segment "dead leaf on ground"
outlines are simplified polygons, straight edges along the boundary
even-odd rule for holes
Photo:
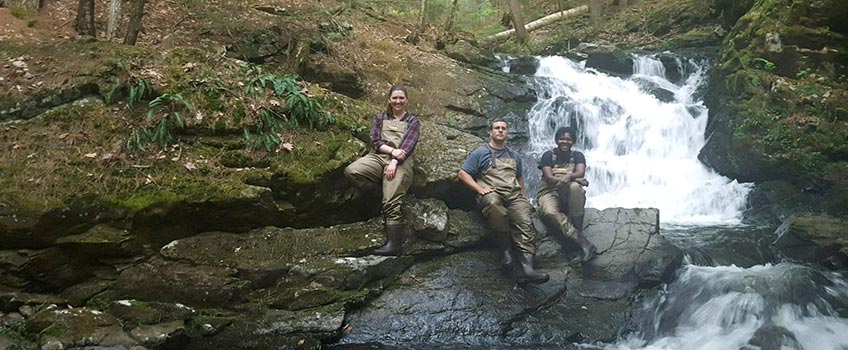
[[[194,163],[192,162],[188,162],[184,164],[184,166],[187,170],[192,171],[196,169],[196,167]]]
[[[292,152],[294,147],[292,143],[288,142],[284,142],[286,143],[281,144],[281,148],[286,151],[288,152]]]
[[[89,158],[96,158],[98,154],[95,152],[90,152],[92,153],[88,153],[84,155],[84,157]]]

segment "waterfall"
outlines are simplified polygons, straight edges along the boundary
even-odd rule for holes
[[[661,296],[645,306],[641,331],[612,345],[586,346],[611,350],[649,349],[654,350],[713,350],[717,349],[764,350],[778,349],[805,350],[844,350],[848,345],[848,319],[843,317],[848,310],[848,283],[836,273],[823,272],[804,266],[783,263],[775,265],[760,265],[745,269],[733,266],[707,267],[688,265],[683,268],[677,281],[668,286]]]
[[[698,94],[705,82],[706,61],[680,60],[681,82],[676,84],[665,78],[665,67],[657,58],[650,56],[634,56],[633,75],[627,78],[609,76],[562,57],[542,57],[533,85],[539,99],[528,114],[529,130],[529,152],[536,159],[555,146],[553,139],[555,130],[562,126],[574,126],[578,132],[575,148],[586,154],[589,185],[587,189],[587,206],[601,209],[612,207],[658,207],[663,224],[739,224],[750,186],[721,176],[699,162],[697,155],[706,142],[704,135],[709,112]],[[531,182],[527,185],[531,194],[538,182]],[[539,177],[536,170],[526,177]]]

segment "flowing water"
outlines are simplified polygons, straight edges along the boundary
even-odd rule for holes
[[[587,157],[587,178],[592,182],[587,189],[587,206],[597,208],[620,207],[652,207],[659,208],[662,233],[686,252],[687,261],[674,282],[664,287],[659,296],[645,305],[639,330],[612,344],[583,344],[585,348],[611,349],[714,350],[735,349],[750,350],[848,350],[848,283],[839,275],[816,268],[784,262],[770,249],[774,229],[746,227],[740,224],[750,186],[719,175],[698,161],[697,154],[706,142],[704,135],[708,111],[703,102],[707,62],[681,58],[677,62],[679,81],[668,81],[663,63],[653,56],[634,56],[633,75],[625,78],[609,76],[562,57],[542,57],[534,86],[540,101],[529,112],[530,139],[525,148],[534,160],[554,147],[553,134],[559,126],[572,126],[578,129],[577,148]],[[532,162],[525,170],[529,194],[533,194],[538,187],[539,172]]]

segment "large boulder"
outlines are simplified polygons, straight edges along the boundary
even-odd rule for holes
[[[508,328],[513,319],[554,300],[565,292],[565,280],[569,269],[561,265],[556,271],[551,271],[552,281],[546,284],[531,286],[517,286],[512,277],[501,274],[497,254],[489,252],[466,252],[418,264],[406,272],[393,287],[365,307],[350,314],[347,321],[352,331],[342,339],[342,343],[362,343],[403,344],[407,346],[415,344],[500,344],[503,331]]]
[[[579,293],[590,297],[618,299],[633,291],[635,287],[650,288],[669,281],[682,262],[683,252],[659,234],[659,211],[653,208],[635,209],[611,208],[600,211],[587,208],[585,235],[597,248],[597,256],[583,265],[583,274],[584,282]]]
[[[580,269],[574,266],[552,240],[544,239],[538,253],[540,267],[551,275],[551,281],[541,285],[516,285],[514,276],[500,268],[497,253],[484,251],[471,251],[423,261],[409,268],[397,282],[379,296],[348,316],[350,332],[340,341],[345,344],[379,343],[384,344],[441,344],[459,346],[504,345],[527,346],[554,345],[567,346],[576,341],[591,342],[613,340],[619,327],[632,326],[633,299],[643,291],[669,279],[682,262],[682,252],[658,234],[658,211],[654,209],[627,209],[615,208],[602,211],[587,210],[586,233],[599,248],[599,255]]]
[[[711,111],[707,128],[708,140],[698,158],[721,174],[743,181],[759,182],[781,180],[788,181],[803,189],[811,182],[821,184],[821,193],[829,193],[835,185],[821,182],[832,172],[844,171],[846,150],[844,141],[848,135],[848,125],[842,115],[848,108],[848,89],[837,81],[848,72],[845,36],[848,30],[843,20],[848,12],[843,3],[835,0],[813,1],[792,0],[787,2],[763,1],[755,2],[750,10],[738,20],[724,41],[716,69],[711,70],[710,86],[705,100]],[[735,9],[746,9],[746,1],[732,7],[727,13],[738,13]],[[830,205],[831,199],[819,201],[823,207]],[[728,7],[722,0],[720,7]]]
[[[27,320],[26,325],[27,331],[34,334],[38,334],[38,342],[42,349],[48,348],[59,349],[91,346],[96,347],[121,347],[128,348],[137,344],[136,340],[132,339],[122,328],[118,319],[108,314],[95,310],[85,308],[69,309],[48,308],[37,313]]]
[[[437,124],[425,123],[422,126],[421,139],[415,151],[414,181],[411,190],[416,195],[420,197],[429,197],[442,199],[451,207],[473,208],[474,194],[466,189],[458,180],[458,171],[470,152],[483,144],[482,139],[450,127]]]
[[[788,218],[775,232],[777,237],[773,244],[782,254],[791,259],[823,265],[833,269],[843,269],[848,267],[848,220],[825,215],[803,214]]]

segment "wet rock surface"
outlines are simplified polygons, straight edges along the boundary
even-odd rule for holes
[[[551,282],[539,285],[516,284],[515,271],[502,271],[479,213],[449,208],[442,200],[408,197],[405,255],[397,257],[373,256],[368,252],[382,244],[382,225],[379,219],[322,228],[302,229],[267,227],[242,233],[210,232],[175,240],[146,257],[104,259],[100,264],[113,264],[110,272],[102,266],[87,272],[88,279],[68,288],[61,297],[12,291],[0,294],[4,312],[14,313],[33,334],[51,334],[30,339],[41,346],[64,348],[81,346],[207,349],[211,346],[244,349],[275,347],[317,349],[322,343],[358,344],[362,343],[472,345],[551,345],[566,347],[576,341],[612,340],[618,328],[630,325],[633,301],[642,293],[641,288],[655,285],[667,271],[675,268],[673,256],[679,252],[656,233],[657,219],[656,210],[612,209],[588,212],[586,233],[600,249],[598,258],[582,266],[570,261],[571,255],[550,237],[542,239],[536,265],[551,275]],[[5,254],[3,271],[15,273],[30,262],[18,254]],[[61,244],[99,243],[87,233]],[[122,231],[101,227],[105,235],[122,242]]]
[[[599,256],[582,266],[570,261],[570,256],[552,236],[543,239],[538,252],[538,266],[551,275],[551,282],[539,285],[518,285],[511,271],[502,271],[495,253],[491,251],[470,251],[417,263],[403,273],[396,283],[362,308],[348,314],[349,333],[342,338],[341,344],[381,343],[388,344],[498,345],[509,344],[525,346],[557,345],[566,346],[574,342],[608,341],[615,338],[618,330],[633,326],[633,306],[644,290],[668,280],[681,263],[683,253],[658,234],[658,211],[654,209],[608,209],[603,211],[588,210],[586,234],[599,248]]]
[[[822,265],[832,269],[843,269],[848,268],[848,221],[842,219],[824,215],[805,214],[791,217],[784,222],[775,232],[777,237],[773,244],[784,256],[795,260]]]

